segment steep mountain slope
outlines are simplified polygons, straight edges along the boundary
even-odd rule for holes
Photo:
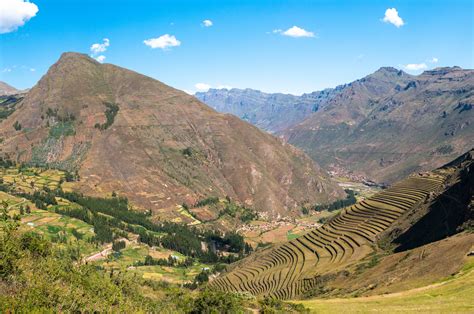
[[[218,111],[230,112],[266,130],[282,136],[290,143],[301,148],[323,167],[340,172],[351,172],[379,182],[391,183],[413,172],[434,169],[470,148],[474,140],[474,109],[474,70],[462,70],[458,67],[434,69],[417,76],[413,76],[391,67],[383,67],[374,73],[354,82],[321,92],[306,94],[301,97],[275,94],[264,94],[250,90],[211,90],[207,93],[196,95]]]
[[[474,159],[474,149],[455,162],[433,171],[412,175],[377,194],[345,209],[338,215],[322,226],[282,245],[262,250],[233,265],[231,271],[215,279],[210,286],[226,291],[247,291],[254,295],[264,295],[284,299],[291,299],[302,295],[337,294],[342,295],[356,291],[365,292],[375,289],[378,285],[386,287],[396,283],[397,289],[403,288],[403,283],[410,286],[419,279],[429,283],[445,277],[460,269],[473,242],[474,236],[468,232],[461,234],[448,245],[434,242],[472,228],[473,216],[472,202],[474,187],[473,175]],[[449,206],[451,199],[458,201],[455,207]],[[403,255],[399,253],[410,249],[416,250]],[[381,267],[375,267],[379,261],[383,255]],[[444,203],[442,214],[439,205]],[[411,268],[419,271],[410,273]],[[405,261],[412,253],[409,262]],[[398,254],[391,254],[394,249]],[[375,277],[373,271],[378,272]]]
[[[474,98],[474,71],[452,67],[427,71],[418,76],[410,76],[395,70],[383,70],[385,80],[380,80],[379,75],[381,70],[349,85],[322,110],[312,115],[299,124],[285,131],[284,135],[290,143],[302,148],[324,166],[336,165],[366,175],[379,182],[392,182],[413,172],[436,168],[470,148],[474,142]]]
[[[1,150],[8,156],[17,160],[52,166],[79,172],[81,191],[93,194],[103,194],[115,191],[130,198],[132,203],[162,216],[176,215],[176,205],[186,201],[189,205],[209,195],[228,196],[271,216],[291,214],[290,211],[305,202],[327,202],[344,194],[312,160],[298,150],[265,133],[233,116],[217,113],[193,97],[150,78],[110,64],[101,64],[85,55],[74,53],[64,53],[59,60],[17,106],[17,110],[0,124]]]
[[[0,96],[5,95],[10,95],[15,94],[19,92],[17,89],[4,82],[0,81]]]
[[[320,109],[337,89],[329,89],[299,96],[277,93],[265,93],[257,90],[249,89],[234,89],[211,89],[206,92],[199,92],[195,94],[196,97],[219,112],[231,113],[252,124],[271,133],[280,132],[284,130],[290,126],[300,122],[312,113]]]

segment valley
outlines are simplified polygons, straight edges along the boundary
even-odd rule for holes
[[[472,1],[400,1],[127,1],[80,1],[0,0],[0,313],[153,313],[176,314],[419,313],[474,313],[474,78]]]
[[[348,166],[342,154],[335,156],[325,170],[296,148],[231,116],[215,112],[198,101],[154,80],[115,66],[99,64],[84,55],[66,52],[32,91],[2,96],[0,129],[2,158],[0,164],[0,199],[2,206],[3,247],[28,243],[17,249],[26,253],[8,256],[4,272],[14,282],[28,282],[30,289],[48,295],[34,276],[26,280],[21,274],[30,273],[36,250],[43,252],[43,261],[53,258],[76,272],[88,271],[91,276],[106,276],[108,280],[124,282],[124,290],[118,293],[143,303],[122,303],[118,308],[157,309],[164,305],[178,312],[188,312],[200,302],[232,302],[228,306],[252,311],[279,310],[286,312],[317,311],[335,312],[350,305],[354,312],[370,310],[393,311],[401,306],[469,311],[473,306],[465,300],[471,275],[471,257],[465,256],[472,248],[472,150],[443,166],[427,171],[395,172],[404,179],[382,185],[369,174]],[[17,285],[12,289],[0,285],[0,291],[7,297],[0,300],[3,309],[18,307],[26,310],[36,308],[38,297]],[[72,310],[90,306],[95,292],[67,277],[60,277],[69,294],[79,287],[86,298],[79,308],[73,303],[63,303]],[[321,102],[309,116],[328,110],[346,87],[317,96]],[[118,88],[114,93],[80,85],[99,74],[108,89]],[[124,90],[131,82],[148,92],[148,99]],[[442,148],[438,162],[454,155],[454,151]],[[21,305],[15,296],[25,294],[30,303]],[[393,71],[385,69],[375,79],[391,77]],[[439,301],[426,299],[421,291],[430,291]],[[181,301],[174,298],[184,294],[189,296]],[[70,73],[65,82],[60,75]],[[194,106],[179,107],[190,101]],[[138,107],[147,113],[140,117]],[[470,142],[469,135],[460,139]],[[156,100],[161,107],[151,106]],[[176,125],[165,122],[182,121]]]

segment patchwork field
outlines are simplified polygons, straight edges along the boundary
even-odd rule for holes
[[[137,241],[138,235],[131,233],[127,235],[128,239],[123,239],[126,243],[126,247],[118,252],[113,252],[111,242],[100,245],[91,241],[95,234],[93,226],[81,220],[56,213],[55,210],[81,208],[81,206],[66,199],[58,197],[55,198],[57,205],[49,205],[45,210],[37,208],[31,201],[0,190],[0,205],[5,208],[10,216],[18,215],[21,219],[21,229],[25,231],[33,231],[43,236],[60,247],[68,245],[77,248],[82,260],[107,269],[113,269],[133,272],[145,279],[181,284],[193,281],[194,277],[204,269],[211,269],[210,265],[203,264],[196,261],[191,266],[185,267],[149,266],[133,266],[138,262],[143,262],[148,254],[155,259],[168,259],[171,255],[178,261],[183,261],[186,257],[178,252],[160,247],[151,247]],[[12,168],[0,168],[0,175],[4,183],[10,186],[15,192],[30,193],[42,190],[46,187],[52,190],[60,187],[64,190],[72,190],[74,183],[64,182],[65,172],[51,169],[47,170],[36,168]],[[200,223],[183,208],[178,206],[180,213],[193,220],[194,224]],[[156,232],[148,231],[157,237],[164,234]],[[113,218],[104,214],[99,214],[105,217]],[[141,229],[137,224],[136,228]]]
[[[53,189],[57,188],[65,179],[65,172],[57,170],[49,169],[46,170],[38,168],[0,168],[0,175],[5,183],[12,184],[16,190],[28,193],[32,193],[35,189],[42,189],[46,187]]]
[[[98,249],[97,245],[93,245],[89,240],[95,235],[92,226],[78,219],[73,218],[60,215],[53,212],[54,208],[50,208],[50,210],[44,210],[38,209],[29,201],[23,198],[19,198],[10,194],[0,191],[0,201],[4,204],[8,204],[8,213],[11,215],[21,215],[21,229],[28,231],[33,231],[43,235],[46,238],[60,246],[63,244],[71,244],[78,248],[82,254],[88,254]],[[65,205],[56,205],[60,207]]]

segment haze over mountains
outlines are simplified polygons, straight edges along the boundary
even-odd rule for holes
[[[474,141],[474,71],[453,67],[439,68],[414,76],[393,68],[385,67],[359,80],[332,89],[300,96],[261,94],[257,91],[241,90],[219,91],[213,90],[195,95],[212,107],[225,112],[233,113],[270,132],[276,132],[290,143],[304,150],[323,167],[352,172],[379,182],[391,183],[415,171],[434,169],[467,150],[471,148]],[[268,127],[267,121],[277,121],[273,125],[280,123],[278,128]]]
[[[273,216],[287,213],[305,203],[325,203],[344,196],[343,192],[312,160],[299,150],[231,115],[218,113],[193,97],[153,79],[110,64],[101,64],[84,54],[64,53],[60,59],[16,107],[15,111],[0,124],[1,149],[3,154],[15,160],[56,167],[79,172],[81,191],[95,195],[109,195],[113,191],[128,197],[134,204],[144,209],[150,209],[165,216],[173,216],[177,205],[185,202],[192,204],[206,196],[225,196]]]
[[[252,124],[271,133],[276,133],[281,132],[293,125],[298,123],[308,116],[322,107],[337,89],[328,89],[320,92],[316,92],[299,96],[289,94],[275,93],[273,94],[251,89],[211,89],[206,92],[199,92],[195,94],[196,97],[220,112],[231,113]]]

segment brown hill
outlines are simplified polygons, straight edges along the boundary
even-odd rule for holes
[[[289,142],[303,149],[315,160],[325,167],[341,167],[369,177],[380,182],[392,182],[414,172],[433,169],[440,166],[461,153],[471,148],[474,141],[474,71],[454,68],[441,68],[425,72],[418,76],[412,76],[392,68],[383,68],[371,75],[347,85],[321,110],[309,116],[302,122],[282,132]]]
[[[66,52],[22,101],[15,112],[0,124],[1,149],[7,155],[18,160],[57,167],[80,172],[80,190],[92,194],[103,194],[115,191],[130,198],[132,202],[142,208],[148,208],[165,216],[173,216],[177,205],[183,202],[192,203],[207,196],[227,196],[273,216],[285,214],[303,203],[321,203],[340,197],[343,193],[311,159],[290,145],[286,144],[231,115],[220,114],[200,102],[195,98],[153,79],[110,64],[101,64],[85,55]]]
[[[458,67],[434,69],[417,76],[411,75],[391,67],[383,67],[374,73],[354,82],[318,92],[297,96],[278,94],[268,94],[249,89],[211,90],[205,93],[196,93],[197,97],[218,111],[231,113],[267,131],[284,136],[290,143],[303,149],[322,166],[340,172],[352,172],[376,181],[390,183],[416,171],[434,169],[470,148],[474,140],[473,119],[474,71],[462,69]]]
[[[17,89],[4,82],[0,81],[0,96],[5,95],[10,95],[15,94],[19,92]]]

